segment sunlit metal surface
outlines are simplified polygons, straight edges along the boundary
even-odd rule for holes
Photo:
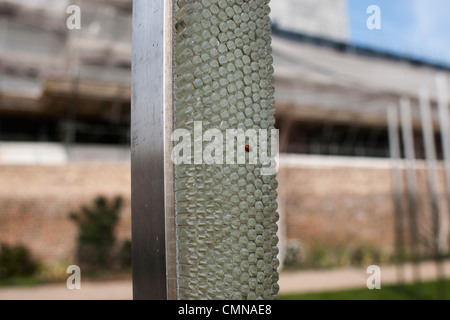
[[[170,159],[170,137],[172,117],[172,29],[167,25],[171,25],[172,9],[172,1],[155,0],[149,1],[135,0],[133,13],[134,25],[133,35],[132,126],[131,156],[132,184],[132,230],[133,252],[133,293],[135,299],[159,299],[176,298],[175,291],[176,286],[175,265],[173,201],[173,177]]]

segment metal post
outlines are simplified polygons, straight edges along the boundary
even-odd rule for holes
[[[71,80],[71,95],[70,99],[67,103],[65,114],[64,127],[63,125],[64,135],[64,144],[66,152],[68,159],[72,158],[70,152],[74,142],[76,141],[77,122],[76,117],[76,110],[78,105],[79,85],[79,77],[78,73],[79,69],[77,70],[75,78]]]
[[[401,165],[400,161],[401,157],[399,132],[398,123],[398,109],[396,105],[392,105],[387,108],[388,123],[389,143],[391,159],[391,169],[394,207],[395,221],[395,228],[396,254],[397,274],[399,284],[404,284],[404,274],[402,265],[404,261],[405,255],[403,224],[403,188]]]
[[[446,193],[448,213],[450,217],[450,118],[449,107],[448,88],[447,81],[444,75],[438,75],[436,79],[438,98],[439,122],[440,124],[441,140],[444,157],[445,178],[446,184]]]
[[[411,108],[411,104],[409,98],[403,98],[400,100],[402,128],[404,149],[406,160],[406,187],[408,199],[410,216],[409,215],[411,246],[411,250],[414,266],[414,281],[416,284],[416,288],[418,295],[420,292],[419,285],[421,276],[420,275],[419,256],[420,252],[419,247],[419,232],[417,220],[418,220],[417,186],[414,144],[412,121]]]
[[[268,170],[277,160],[267,155],[269,145],[266,141],[270,131],[270,150],[277,150],[275,129],[274,84],[270,39],[271,30],[268,1],[188,1],[134,0],[132,108],[132,221],[134,298],[142,299],[276,299],[278,291],[278,259],[276,171]],[[249,146],[245,145],[245,135],[235,138],[235,132],[259,132],[259,142],[249,136]],[[265,149],[258,163],[248,161],[249,153]],[[220,147],[225,147],[226,157],[220,157]],[[182,137],[182,144],[177,138],[179,133]],[[210,153],[214,144],[214,158]],[[172,131],[175,145],[172,149]]]
[[[445,299],[445,284],[443,281],[445,276],[441,256],[442,251],[441,244],[441,227],[439,201],[439,197],[437,177],[437,170],[436,155],[434,135],[433,124],[430,107],[429,98],[429,93],[425,90],[421,90],[419,94],[420,100],[420,105],[422,128],[425,147],[426,159],[427,174],[428,188],[430,196],[432,214],[433,224],[433,241],[435,253],[435,257],[439,287],[439,294],[441,299]]]
[[[9,19],[6,15],[3,19],[0,19],[0,45],[4,47],[8,46],[7,45],[8,37],[8,23]],[[3,69],[4,69],[2,60],[1,62],[0,60],[0,107],[3,102],[5,76],[3,73]],[[2,139],[2,116],[0,113],[0,143]]]
[[[173,42],[173,2],[169,0],[133,0],[133,20],[132,89],[131,152],[132,198],[132,241],[133,263],[133,291],[134,299],[177,299],[176,286],[175,236],[173,181],[173,167],[170,158],[171,150],[170,135],[172,131],[173,115],[173,56],[172,52]]]
[[[66,106],[63,124],[62,128],[64,131],[64,145],[66,153],[67,158],[70,159],[71,157],[70,151],[72,146],[76,139],[77,124],[76,115],[76,111],[78,102],[81,66],[80,55],[80,51],[79,47],[75,47],[73,51],[71,62],[68,66],[69,70],[68,75],[70,83],[70,98]]]

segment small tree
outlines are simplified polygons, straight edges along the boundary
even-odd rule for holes
[[[110,202],[104,197],[101,196],[95,199],[92,207],[83,206],[79,212],[70,213],[70,218],[76,222],[79,228],[78,240],[77,257],[80,265],[87,269],[94,270],[107,266],[111,259],[112,252],[115,242],[115,228],[118,222],[120,210],[122,205],[122,197],[117,197]]]

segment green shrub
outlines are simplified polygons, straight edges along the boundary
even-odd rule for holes
[[[353,264],[358,265],[367,266],[373,264],[380,264],[389,263],[395,260],[386,253],[377,248],[370,246],[361,246],[354,251],[352,258]]]
[[[283,263],[284,268],[289,269],[294,269],[300,267],[302,263],[303,258],[302,249],[300,242],[294,241],[290,242],[288,242],[285,248],[285,253]]]
[[[14,246],[10,246],[6,244],[2,244],[0,254],[0,280],[9,279],[7,278],[26,276],[31,276],[35,274],[38,269],[38,264],[32,257],[28,249],[22,245]]]
[[[392,261],[390,255],[377,248],[367,245],[362,245],[354,248],[340,244],[338,245],[333,245],[317,244],[308,248],[307,248],[304,261],[298,266],[302,269],[324,269],[340,267],[357,266],[367,266],[374,264],[388,263]]]
[[[110,202],[104,197],[99,197],[94,200],[94,204],[90,207],[83,206],[79,212],[70,214],[71,219],[77,223],[79,229],[77,254],[78,262],[83,269],[88,270],[98,270],[112,265],[113,256],[112,258],[115,241],[115,228],[118,222],[120,210],[122,205],[122,197],[117,197]]]
[[[310,249],[307,256],[307,262],[306,260],[307,267],[312,268],[322,269],[325,268],[331,268],[336,266],[335,262],[333,260],[332,249],[326,247],[321,245],[318,246]]]
[[[132,265],[132,244],[130,240],[125,240],[122,245],[119,253],[120,263],[122,268],[130,268]]]
[[[69,275],[67,272],[67,267],[73,263],[69,262],[71,261],[62,260],[50,263],[43,264],[40,268],[39,274],[38,275],[39,279],[45,282],[60,282],[66,280]]]
[[[335,260],[337,266],[342,267],[350,266],[351,264],[351,252],[348,247],[344,246],[339,246],[334,250],[334,254]]]

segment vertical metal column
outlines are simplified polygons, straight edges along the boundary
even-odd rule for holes
[[[76,113],[78,104],[79,88],[79,66],[77,63],[74,77],[71,81],[71,99],[68,101],[65,112],[65,117],[63,129],[64,131],[64,144],[67,156],[70,160],[71,156],[71,150],[73,145],[76,141],[77,127]]]
[[[440,216],[439,197],[437,177],[437,172],[436,153],[434,136],[433,123],[430,107],[429,98],[429,93],[425,90],[421,90],[419,94],[420,100],[420,105],[422,128],[425,147],[426,159],[427,174],[428,188],[430,196],[433,225],[433,237],[437,275],[439,282],[439,292],[440,298],[445,299],[445,284],[443,280],[445,276],[442,263],[441,255],[442,251],[441,244],[441,225]]]
[[[0,44],[5,47],[6,47],[7,43],[8,27],[8,19],[6,16],[0,19]],[[4,79],[5,77],[3,73],[3,66],[1,60],[0,62],[0,105],[2,104],[3,100],[3,92],[4,84],[5,80]],[[0,115],[0,143],[2,139],[2,124],[1,113]]]
[[[404,283],[404,275],[402,263],[404,262],[405,254],[404,236],[403,227],[403,187],[401,167],[400,161],[401,157],[399,132],[398,121],[399,123],[398,114],[398,109],[396,105],[392,105],[387,108],[389,141],[391,161],[392,186],[393,190],[394,211],[395,217],[395,229],[396,253],[397,275],[399,283]]]
[[[409,215],[411,246],[411,251],[414,264],[414,280],[417,286],[420,282],[419,252],[419,231],[417,222],[418,218],[417,187],[417,181],[415,161],[414,143],[412,122],[411,105],[409,98],[402,98],[400,101],[402,129],[403,136],[404,150],[407,161],[406,162],[406,187],[408,198],[410,217]],[[418,286],[417,289],[419,291]]]
[[[170,138],[173,124],[173,2],[169,0],[133,0],[133,27],[132,82],[131,157],[132,192],[132,241],[133,263],[133,291],[134,299],[177,299],[176,280],[176,262],[173,181],[173,166],[170,158],[172,145]]]
[[[450,216],[450,116],[449,109],[448,86],[447,81],[444,75],[438,75],[436,79],[438,99],[439,121],[440,125],[441,139],[444,157],[444,163],[446,182],[446,193],[448,213]]]
[[[268,0],[244,2],[194,0],[190,1],[134,0],[132,107],[132,222],[134,298],[142,299],[276,299],[279,288],[278,280],[277,193],[276,173],[267,168],[275,162],[262,152],[260,163],[247,163],[244,128],[273,135],[275,120],[274,82],[270,41],[271,30]],[[220,152],[215,149],[216,161],[208,162],[205,135],[214,131],[215,139],[226,138],[227,144],[219,144],[234,155],[236,150],[238,163],[226,157],[227,164],[220,157]],[[194,160],[190,151],[182,150],[185,162],[172,162],[172,151],[178,154],[178,143],[173,147],[171,135],[173,131],[187,133],[186,142],[194,135]],[[251,139],[251,149],[268,151],[267,137],[261,136],[259,142]],[[242,130],[244,139],[228,150],[228,142],[235,139],[228,131]],[[270,148],[276,154],[277,146],[271,137]]]

